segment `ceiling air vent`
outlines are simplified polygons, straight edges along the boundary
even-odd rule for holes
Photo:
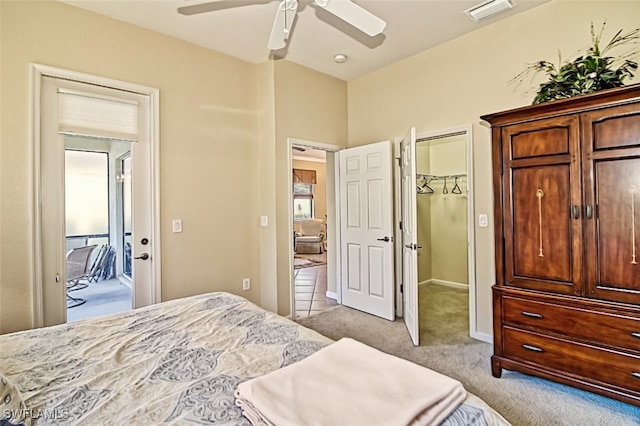
[[[466,10],[464,13],[468,16],[474,21],[477,22],[513,8],[516,4],[515,0],[490,0],[482,3],[478,5]]]

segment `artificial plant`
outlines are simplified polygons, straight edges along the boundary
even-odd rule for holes
[[[601,47],[601,39],[606,25],[606,21],[597,35],[594,29],[593,23],[591,23],[591,46],[587,48],[586,52],[570,62],[562,63],[561,55],[558,51],[559,63],[558,67],[549,61],[542,60],[528,65],[526,69],[511,81],[520,85],[527,75],[532,74],[532,78],[543,72],[548,78],[547,82],[541,83],[532,104],[537,104],[550,101],[622,86],[625,79],[633,77],[635,72],[638,68],[638,63],[630,59],[638,53],[638,49],[634,48],[618,57],[611,56],[609,51],[630,45],[637,45],[640,38],[640,27],[624,34],[619,30],[605,47]]]

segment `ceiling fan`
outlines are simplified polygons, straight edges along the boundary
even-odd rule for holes
[[[368,35],[373,37],[381,33],[386,26],[386,22],[350,0],[312,0],[314,5],[323,9]],[[268,44],[269,50],[279,50],[285,48],[298,12],[299,0],[281,0],[278,7]],[[215,0],[207,2],[178,8],[178,13],[185,15],[191,15],[221,9],[259,3],[268,3],[273,0],[258,0],[249,2],[226,0]]]

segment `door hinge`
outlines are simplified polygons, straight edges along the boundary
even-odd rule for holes
[[[400,292],[403,293],[403,284],[400,284]]]
[[[58,273],[56,273],[55,282],[60,282],[60,274]]]
[[[403,224],[401,220],[399,223],[399,229],[402,230],[403,230]]]

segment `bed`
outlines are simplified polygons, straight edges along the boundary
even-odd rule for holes
[[[234,393],[239,383],[296,362],[332,343],[329,339],[292,321],[264,310],[241,297],[219,292],[170,301],[125,313],[0,336],[0,372],[4,375],[2,386],[14,388],[12,401],[4,401],[0,417],[23,402],[22,410],[15,411],[12,422],[23,419],[36,425],[54,424],[58,425],[75,424],[100,425],[109,424],[144,425],[160,424],[193,425],[250,425],[234,401]],[[444,425],[505,425],[503,418],[476,396],[469,394],[463,404],[445,421]]]

